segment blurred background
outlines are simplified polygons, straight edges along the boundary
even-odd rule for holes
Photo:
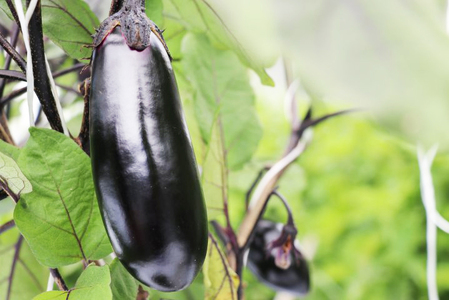
[[[359,111],[326,121],[313,130],[313,139],[307,150],[286,172],[279,183],[279,191],[288,199],[293,210],[299,239],[310,262],[312,290],[304,299],[427,299],[426,268],[426,217],[420,194],[416,146],[420,144],[427,148],[437,143],[440,148],[432,169],[438,209],[443,216],[449,217],[449,39],[447,33],[447,1],[399,0],[317,0],[313,1],[295,0],[227,0],[162,0],[147,2],[147,13],[163,30],[174,60],[174,67],[199,165],[204,163],[208,148],[205,139],[211,126],[200,107],[206,107],[208,102],[208,67],[220,70],[216,83],[219,90],[231,90],[227,104],[233,118],[247,113],[252,116],[251,124],[241,138],[247,141],[230,153],[229,194],[231,221],[237,229],[245,212],[245,194],[259,171],[267,164],[273,163],[281,157],[288,143],[290,128],[285,100],[291,79],[297,80],[298,115],[302,117],[311,104],[314,116],[354,107]],[[438,236],[438,257],[437,280],[440,299],[449,299],[449,236],[439,231]],[[72,133],[79,130],[83,105],[80,95],[66,89],[61,89],[64,112]],[[259,283],[248,270],[244,272],[245,299],[254,300],[274,299],[276,293]],[[27,115],[20,114],[20,107],[26,104],[23,97],[13,101],[11,129],[18,142],[26,138]],[[287,216],[280,202],[275,200],[268,205],[264,218],[284,223]],[[182,293],[165,295],[166,299],[200,299],[202,277],[197,283]],[[85,0],[101,21],[106,17],[109,9],[109,1]],[[76,73],[60,78],[58,83],[76,90],[79,82]],[[50,42],[47,47],[49,59],[55,61],[65,54]],[[9,24],[7,17],[1,15],[2,24]],[[1,212],[11,211],[2,202]],[[68,277],[77,268],[64,270]],[[68,66],[74,61],[66,58]]]

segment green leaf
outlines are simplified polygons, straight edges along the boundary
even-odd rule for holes
[[[207,214],[209,220],[217,220],[218,218],[223,216],[223,202],[228,200],[228,170],[226,162],[226,155],[224,146],[222,140],[222,136],[220,131],[221,123],[218,117],[214,124],[209,142],[209,146],[202,167],[202,185],[204,196],[206,200]]]
[[[209,238],[208,252],[204,263],[203,268],[205,291],[205,300],[215,299],[216,300],[237,300],[237,290],[239,283],[239,278],[229,265],[225,257],[219,248],[216,242],[213,238]]]
[[[24,175],[15,161],[11,157],[0,152],[0,185],[6,185],[13,193],[22,195],[31,192],[32,188],[31,184],[28,180]]]
[[[89,157],[69,138],[55,131],[44,129],[30,128],[30,138],[26,145],[21,151],[18,163],[33,186],[33,192],[21,197],[14,211],[14,218],[19,229],[26,239],[37,259],[43,264],[50,267],[57,267],[74,263],[83,260],[93,260],[103,258],[111,252],[111,247],[102,222],[95,195]]]
[[[110,264],[111,277],[112,281],[111,286],[113,296],[113,300],[135,300],[138,292],[138,288],[139,284],[137,280],[132,277],[129,273],[123,266],[117,258]]]
[[[231,170],[239,169],[250,159],[256,150],[262,134],[260,124],[255,112],[253,91],[250,85],[246,69],[239,61],[235,54],[230,51],[218,50],[211,45],[205,35],[199,34],[195,35],[190,33],[184,38],[182,47],[183,57],[182,63],[186,74],[197,92],[194,101],[196,117],[204,140],[209,143],[211,129],[213,125],[214,118],[217,113],[222,125],[220,129],[224,139],[224,144],[228,165]]]
[[[42,5],[42,17],[44,34],[50,38],[54,43],[60,47],[72,58],[80,60],[86,58],[90,58],[92,49],[84,46],[92,44],[92,36],[99,25],[98,19],[85,2],[81,0],[43,0]]]
[[[93,50],[84,46],[91,45],[93,40],[92,36],[100,23],[98,19],[86,3],[82,0],[42,0],[42,25],[44,33],[47,36],[57,45],[62,49],[72,58],[80,60],[89,59]],[[7,15],[11,19],[13,19],[5,0],[0,1],[0,7]],[[25,0],[23,0],[25,9]]]
[[[12,15],[10,11],[6,1],[4,0],[5,1],[0,1],[0,9],[12,20],[14,20]],[[22,0],[23,7],[25,8],[26,6],[26,0]],[[13,2],[14,4],[14,1]]]
[[[253,60],[251,57],[222,20],[213,7],[207,0],[193,0],[189,1],[181,0],[168,0],[166,3],[171,5],[168,13],[171,17],[179,20],[188,30],[199,33],[205,33],[216,47],[223,49],[231,49],[235,52],[242,63],[256,72],[259,76],[263,84],[271,86],[275,86],[273,81],[266,72],[263,66]]]
[[[146,13],[149,18],[160,28],[163,29],[163,24],[164,26],[163,19],[163,13],[162,15],[163,9],[163,5],[162,0],[146,0],[145,3]]]
[[[111,279],[108,266],[99,267],[91,264],[81,275],[77,281],[76,286],[67,292],[57,291],[45,292],[33,298],[33,300],[82,300],[91,299],[112,300],[112,293],[110,287]]]
[[[14,160],[17,161],[18,158],[20,154],[20,149],[10,144],[5,142],[2,140],[0,140],[0,152],[8,156]]]
[[[11,289],[10,299],[15,300],[28,300],[37,294],[45,291],[49,274],[48,268],[41,265],[34,257],[29,247],[25,241],[22,241],[17,262],[15,268]],[[18,230],[13,228],[1,235],[0,240],[0,299],[6,299],[9,282],[8,278],[10,277],[13,259],[15,252],[15,246],[18,240],[19,236]]]

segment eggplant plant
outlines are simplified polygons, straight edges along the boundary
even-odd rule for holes
[[[310,277],[307,262],[295,246],[296,230],[290,210],[288,222],[280,232],[275,225],[260,219],[284,172],[295,162],[310,142],[310,128],[346,111],[341,111],[314,119],[310,108],[304,118],[299,118],[295,100],[291,109],[291,134],[285,152],[277,162],[263,169],[247,193],[247,207],[238,229],[231,223],[228,180],[230,170],[238,170],[248,163],[256,151],[262,132],[255,109],[254,96],[247,73],[248,67],[252,68],[267,86],[273,83],[263,68],[251,59],[211,5],[206,2],[193,7],[188,2],[164,6],[161,0],[112,0],[107,18],[101,24],[86,0],[5,0],[0,3],[0,44],[5,54],[4,67],[0,72],[0,222],[0,261],[6,260],[6,267],[0,271],[0,296],[8,300],[33,299],[157,299],[186,296],[190,299],[244,299],[245,267],[255,272],[263,284],[298,295],[305,295],[310,290]],[[193,19],[181,13],[184,9],[206,15],[204,29],[197,28]],[[8,127],[28,112],[29,131]],[[20,97],[26,93],[28,104],[21,108]],[[78,113],[75,118],[68,117],[75,109]],[[284,252],[278,257],[273,253],[280,249]],[[176,10],[180,19],[171,15]],[[192,107],[189,96],[195,99]]]

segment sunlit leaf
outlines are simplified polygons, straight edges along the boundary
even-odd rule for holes
[[[208,218],[212,220],[217,218],[223,216],[223,207],[224,201],[228,201],[228,169],[226,163],[226,155],[221,133],[220,129],[222,124],[218,118],[214,124],[209,142],[209,147],[203,162],[202,171],[202,186],[206,202]]]
[[[85,2],[81,0],[42,0],[42,17],[44,34],[49,37],[52,41],[60,47],[71,57],[79,60],[90,57],[92,49],[87,47],[92,43],[92,36],[99,25],[98,19]]]
[[[139,284],[137,280],[132,277],[129,273],[123,266],[117,258],[110,264],[111,280],[111,287],[113,296],[113,300],[135,300],[138,292],[138,288]]]
[[[111,247],[102,222],[94,190],[89,157],[69,138],[55,131],[44,129],[30,128],[31,137],[21,152],[18,163],[24,173],[33,185],[33,192],[22,196],[15,209],[14,218],[19,229],[26,239],[37,259],[43,264],[50,267],[56,267],[70,264],[83,260],[100,259],[111,252]]]
[[[110,286],[111,280],[108,266],[98,267],[99,266],[90,265],[81,275],[78,279],[74,288],[70,289],[68,292],[60,291],[45,292],[33,298],[33,300],[85,300],[90,299],[113,300]]]
[[[163,13],[163,5],[162,0],[146,0],[145,3],[146,13],[149,18],[161,29],[164,29],[163,16],[162,11]]]
[[[181,0],[165,0],[166,5],[170,8],[168,14],[172,19],[176,19],[190,31],[200,33],[205,33],[215,46],[222,49],[231,49],[235,52],[242,63],[251,68],[258,74],[263,84],[270,85],[274,85],[273,81],[265,71],[263,66],[253,60],[251,56],[243,47],[226,25],[212,5],[206,0],[193,0],[189,1]]]
[[[204,281],[205,287],[205,300],[237,300],[237,290],[239,283],[239,279],[236,273],[230,267],[225,257],[219,248],[215,240],[211,238],[209,240],[208,250],[205,262],[203,266]]]
[[[224,140],[224,150],[227,156],[227,162],[230,169],[239,169],[251,158],[256,149],[262,133],[259,121],[255,113],[253,92],[251,88],[246,70],[241,64],[234,53],[213,48],[205,35],[188,34],[184,39],[182,47],[183,57],[182,61],[185,73],[196,91],[194,101],[196,117],[204,140],[209,142],[211,129],[216,115],[220,118],[221,126],[220,130]]]
[[[25,241],[22,241],[18,253],[18,258],[16,262],[12,278],[12,282],[10,295],[10,299],[15,300],[28,300],[35,296],[35,295],[45,291],[49,273],[48,269],[37,262],[32,253],[28,245]],[[6,295],[10,284],[10,277],[12,269],[13,259],[17,248],[16,247],[19,237],[19,233],[17,229],[11,229],[7,232],[3,233],[0,237],[0,299],[6,299]]]
[[[23,174],[16,162],[11,158],[7,155],[0,152],[0,179],[1,185],[4,185],[12,191],[13,193],[22,195],[31,192],[32,188],[31,184],[28,180]]]

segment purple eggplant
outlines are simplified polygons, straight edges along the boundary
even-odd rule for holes
[[[286,243],[277,247],[273,247],[274,242],[281,236],[282,230],[282,224],[278,224],[265,220],[260,220],[256,228],[249,249],[247,264],[248,269],[263,283],[274,290],[288,292],[298,296],[302,296],[308,293],[310,289],[310,277],[308,265],[306,261],[295,245],[294,241],[286,239]],[[289,251],[284,251],[286,247],[290,247]]]
[[[103,22],[95,38],[93,55],[90,103],[90,149],[94,182],[97,196],[104,223],[113,248],[122,264],[137,279],[152,288],[162,291],[176,291],[187,287],[194,280],[204,261],[207,249],[207,215],[195,158],[184,116],[168,50],[158,27],[145,16],[142,0],[128,0],[120,11]]]

